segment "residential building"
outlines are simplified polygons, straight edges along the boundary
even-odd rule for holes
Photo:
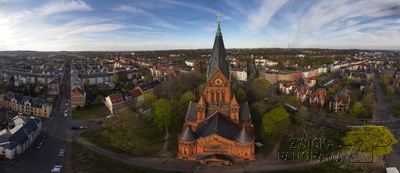
[[[330,98],[329,105],[329,109],[335,112],[340,112],[347,111],[349,109],[350,105],[350,97],[348,93],[346,92],[341,92],[337,93],[333,96]]]
[[[292,92],[295,88],[297,84],[296,82],[292,81],[284,81],[280,83],[279,84],[279,89],[282,94],[284,94],[288,95],[292,93]]]
[[[7,122],[8,126],[0,131],[0,157],[9,159],[13,159],[24,152],[26,150],[33,144],[35,140],[39,135],[42,129],[41,122],[40,118],[30,117],[30,118],[23,116],[17,116]]]
[[[55,79],[53,80],[47,84],[47,91],[48,89],[47,94],[50,95],[58,95],[58,94],[60,90],[60,81],[57,79]]]
[[[301,85],[297,85],[299,86],[296,86],[293,92],[294,96],[301,102],[302,102],[306,101],[307,97],[311,94],[311,90],[309,86]]]
[[[85,105],[86,99],[86,91],[81,89],[82,88],[76,87],[71,90],[71,96],[70,94],[71,100],[70,99],[71,103],[71,108],[76,108],[78,106],[82,107],[81,108]]]
[[[198,103],[190,102],[182,132],[178,136],[178,158],[198,161],[203,164],[210,161],[226,163],[248,160],[256,160],[254,149],[254,144],[255,136],[249,109],[248,103],[239,104],[232,92],[230,80],[229,66],[226,57],[226,51],[224,46],[219,23],[207,74],[206,89],[201,95]]]
[[[1,106],[5,108],[20,112],[26,115],[34,116],[47,117],[51,117],[52,107],[51,103],[47,102],[46,100],[34,97],[26,96],[21,95],[13,93],[6,93],[8,94],[4,94],[0,95],[1,102]]]
[[[315,91],[311,93],[309,100],[309,104],[312,105],[317,105],[323,107],[325,105],[326,99],[326,89],[325,89],[320,88]]]

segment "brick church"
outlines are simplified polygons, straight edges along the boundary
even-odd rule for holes
[[[256,160],[254,149],[254,131],[250,114],[248,103],[239,104],[236,99],[231,88],[229,68],[226,56],[226,51],[224,45],[220,28],[219,20],[211,58],[207,72],[206,90],[200,96],[199,103],[190,102],[182,132],[178,135],[178,148],[179,146],[178,158],[198,161],[204,164],[208,162],[220,162],[227,164],[234,162],[248,160]]]

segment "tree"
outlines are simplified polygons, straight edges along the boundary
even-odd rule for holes
[[[122,150],[129,152],[133,154],[139,154],[145,149],[147,145],[147,141],[145,137],[147,135],[145,126],[141,119],[133,113],[131,111],[128,107],[124,107],[121,113],[116,113],[113,118],[108,118],[105,124],[106,130],[102,131],[100,134],[111,139],[113,146]]]
[[[141,107],[145,110],[149,109],[153,107],[152,105],[156,100],[157,99],[155,95],[151,94],[143,94],[142,96],[143,100],[141,101],[140,106]]]
[[[359,152],[367,153],[372,156],[382,156],[389,153],[393,151],[392,145],[398,142],[394,137],[394,135],[385,127],[378,126],[372,125],[368,125],[361,127],[355,127],[351,128],[351,131],[347,132],[345,137],[343,138],[343,142],[346,147],[343,149],[351,151],[349,152],[356,152],[361,151]],[[351,154],[353,153],[348,153]]]
[[[168,100],[164,99],[160,99],[158,100],[157,100],[152,104],[155,110],[154,111],[153,124],[159,127],[168,128],[173,123],[175,119],[177,119],[176,115],[172,112],[172,108],[170,103]]]
[[[395,89],[392,87],[386,87],[386,95],[389,97],[391,97],[395,95]]]
[[[184,94],[180,97],[179,104],[178,103],[177,107],[179,111],[185,111],[189,108],[188,107],[191,100],[193,102],[197,100],[195,96],[190,92],[188,92]]]
[[[269,81],[263,79],[257,78],[259,79],[253,79],[255,80],[251,81],[250,85],[252,93],[252,97],[256,99],[255,101],[260,100],[266,97],[267,97],[267,90],[269,89],[270,85]]]
[[[94,104],[99,105],[101,105],[103,102],[103,96],[101,95],[97,95],[95,99],[94,100]]]
[[[287,127],[290,123],[289,115],[284,108],[280,107],[279,108],[275,108],[270,111],[271,112],[266,113],[262,120],[263,124],[263,127],[265,132],[271,134],[276,134]]]
[[[238,102],[239,103],[245,103],[247,101],[247,97],[245,91],[243,89],[239,88],[236,92],[235,95]]]
[[[355,102],[353,106],[349,109],[349,116],[352,117],[357,118],[355,117],[360,117],[364,116],[367,112],[363,107],[361,103],[362,102]]]
[[[305,107],[301,106],[297,113],[296,112],[295,119],[296,123],[303,127],[304,127],[305,123],[306,125],[306,120],[309,115],[309,113],[307,107]]]
[[[86,91],[89,87],[90,89],[90,82],[89,78],[85,78],[83,81],[83,84]]]
[[[112,80],[115,84],[119,84],[120,82],[119,75],[116,73],[115,72],[112,76]]]
[[[383,86],[386,87],[388,84],[389,86],[390,80],[391,82],[391,77],[388,75],[383,74],[380,80]]]
[[[286,103],[296,107],[300,105],[300,103],[298,99],[294,96],[282,94],[280,98],[282,104],[283,102],[283,104]]]
[[[361,102],[362,105],[365,110],[367,111],[366,116],[366,117],[371,118],[372,118],[372,114],[375,108],[375,105],[373,103],[373,96],[370,92],[369,94],[366,94],[363,98]]]

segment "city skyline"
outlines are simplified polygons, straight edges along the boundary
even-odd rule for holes
[[[144,1],[126,1],[70,0],[65,1],[61,0],[51,1],[40,0],[32,2],[25,0],[0,0],[0,51],[9,50],[64,51],[124,51],[210,48],[217,28],[217,13],[221,14],[221,29],[223,33],[226,48],[285,48],[289,46],[296,48],[321,48],[344,49],[348,48],[363,49],[386,49],[397,50],[400,46],[400,1],[393,0],[379,1],[353,1],[349,0],[327,1],[298,1],[292,0],[274,1],[270,0],[262,1],[246,1],[234,0],[208,1],[164,1],[158,0]]]

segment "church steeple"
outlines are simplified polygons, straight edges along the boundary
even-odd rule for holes
[[[221,31],[220,28],[220,24],[219,17],[222,15],[218,14],[218,26],[215,39],[213,48],[212,53],[212,57],[211,57],[208,69],[207,77],[207,81],[211,80],[210,79],[216,72],[219,69],[228,80],[230,80],[229,67],[226,57],[226,51],[225,49]]]

